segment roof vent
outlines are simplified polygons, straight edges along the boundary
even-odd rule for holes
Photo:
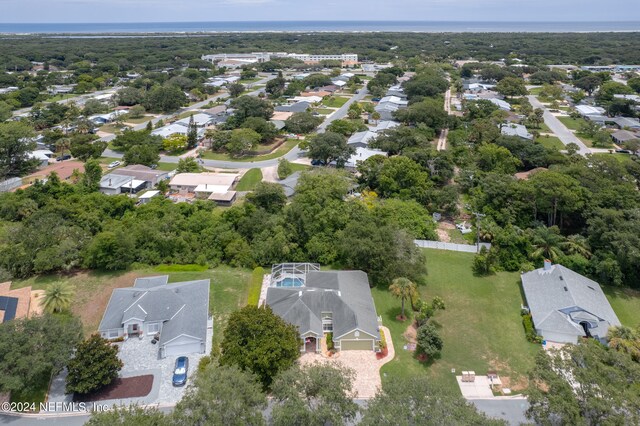
[[[559,276],[559,278],[562,282],[564,280],[563,276]]]
[[[303,293],[300,289],[299,293],[299,297],[302,297]]]
[[[564,287],[564,291],[568,292],[568,289],[565,285]]]

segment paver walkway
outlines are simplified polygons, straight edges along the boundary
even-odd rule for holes
[[[380,368],[395,357],[395,351],[389,330],[385,327],[381,327],[380,331],[385,333],[386,340],[388,347],[388,354],[385,358],[378,360],[374,351],[353,350],[341,351],[336,359],[328,358],[323,355],[314,353],[306,353],[301,356],[300,361],[302,365],[318,362],[325,362],[336,363],[354,370],[356,374],[353,387],[358,399],[364,399],[373,398],[381,386]]]

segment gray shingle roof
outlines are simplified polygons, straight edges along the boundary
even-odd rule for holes
[[[160,344],[164,344],[181,335],[187,335],[205,341],[209,307],[209,294],[210,280],[191,281],[171,284],[167,284],[168,276],[141,278],[136,280],[134,287],[114,289],[112,295],[99,327],[100,331],[122,328],[124,322],[135,317],[145,322],[163,321]]]
[[[599,284],[561,265],[552,265],[548,271],[542,268],[523,274],[521,278],[526,300],[531,312],[534,324],[537,329],[568,334],[574,333],[582,337],[584,333],[579,322],[595,316],[598,320],[594,327],[590,329],[592,335],[601,338],[605,338],[609,327],[614,326],[619,326],[620,322],[605,296]]]
[[[272,287],[267,290],[266,302],[274,312],[287,321],[297,326],[301,334],[311,331],[318,335],[322,335],[322,312],[332,312],[334,338],[338,338],[343,335],[357,329],[379,338],[377,316],[366,273],[359,271],[314,271],[306,274],[305,286],[294,288]]]

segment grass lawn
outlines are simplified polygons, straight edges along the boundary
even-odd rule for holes
[[[263,155],[254,156],[232,157],[227,153],[212,152],[208,150],[203,152],[202,158],[206,159],[226,161],[246,162],[247,161],[260,161],[278,158],[286,154],[301,141],[294,139],[288,139],[288,140],[271,153]]]
[[[536,87],[528,90],[529,94],[531,95],[535,95],[535,96],[539,95],[542,89],[542,87]]]
[[[33,289],[45,289],[54,282],[61,281],[68,283],[74,287],[75,293],[72,311],[81,318],[84,326],[85,335],[89,335],[96,331],[112,292],[116,288],[133,286],[135,278],[145,276],[169,275],[169,283],[201,279],[211,279],[210,306],[210,311],[214,318],[215,333],[220,333],[227,317],[233,311],[246,305],[251,275],[251,270],[222,266],[212,269],[198,265],[163,265],[155,267],[145,267],[124,271],[114,272],[82,271],[67,275],[63,274],[43,275],[13,282],[12,288],[18,288],[31,285]]]
[[[172,171],[176,169],[178,164],[174,163],[159,162],[157,166],[157,169],[163,171]]]
[[[243,79],[239,80],[238,83],[243,84],[247,84],[254,83],[263,79],[260,77],[255,77],[257,78]]]
[[[631,155],[630,154],[622,153],[616,153],[612,154],[606,153],[595,153],[594,156],[608,156],[613,155],[616,160],[618,160],[621,164],[625,165],[634,161]]]
[[[571,117],[557,117],[568,129],[573,130],[577,130],[579,129],[581,125],[586,123],[586,120],[585,120],[581,118],[576,119]]]
[[[325,98],[322,103],[325,106],[333,108],[339,108],[343,106],[349,99],[350,98],[344,97],[339,97],[333,96],[331,97]]]
[[[623,325],[634,328],[636,327],[640,327],[640,291],[625,288],[613,287],[608,287],[602,286],[604,292],[616,314]]]
[[[548,136],[544,135],[537,138],[536,141],[537,142],[541,144],[546,148],[548,148],[560,150],[564,149],[564,145],[560,140],[560,139],[554,136]]]
[[[132,123],[137,124],[146,123],[154,118],[153,116],[142,116],[144,117],[134,118],[125,118],[125,121],[128,123]]]
[[[261,170],[257,168],[248,170],[245,174],[240,180],[237,185],[236,190],[239,191],[250,191],[254,189],[258,183],[262,181],[263,176]]]
[[[509,379],[511,388],[515,390],[522,389],[526,383],[524,377],[533,365],[534,357],[541,346],[527,342],[520,317],[520,308],[522,300],[519,274],[502,272],[490,277],[475,277],[471,269],[474,254],[434,250],[425,250],[428,270],[427,285],[419,288],[422,297],[427,300],[439,295],[445,301],[446,310],[437,312],[432,320],[441,330],[444,346],[440,359],[422,364],[415,359],[412,353],[402,349],[406,341],[403,335],[411,321],[400,322],[395,319],[400,312],[400,302],[385,289],[375,287],[372,291],[378,315],[382,316],[384,324],[390,329],[396,351],[395,359],[381,368],[382,380],[392,376],[409,377],[421,374],[429,375],[435,386],[459,392],[452,369],[456,368],[456,374],[463,370],[471,370],[481,375],[494,368],[504,381]]]
[[[104,125],[98,129],[100,131],[117,135],[121,133],[121,131],[129,126],[124,125],[120,126],[116,126],[116,125],[112,123],[113,124],[108,124]]]
[[[63,100],[80,96],[80,95],[77,94],[68,93],[64,94],[58,94],[50,97],[45,100],[44,102],[57,102]]]
[[[315,110],[318,114],[327,115],[331,114],[336,111],[334,109],[324,108],[319,108]]]

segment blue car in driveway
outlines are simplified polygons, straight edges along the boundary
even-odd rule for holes
[[[176,359],[174,371],[172,381],[173,386],[182,386],[186,384],[188,371],[188,357],[182,356]]]

